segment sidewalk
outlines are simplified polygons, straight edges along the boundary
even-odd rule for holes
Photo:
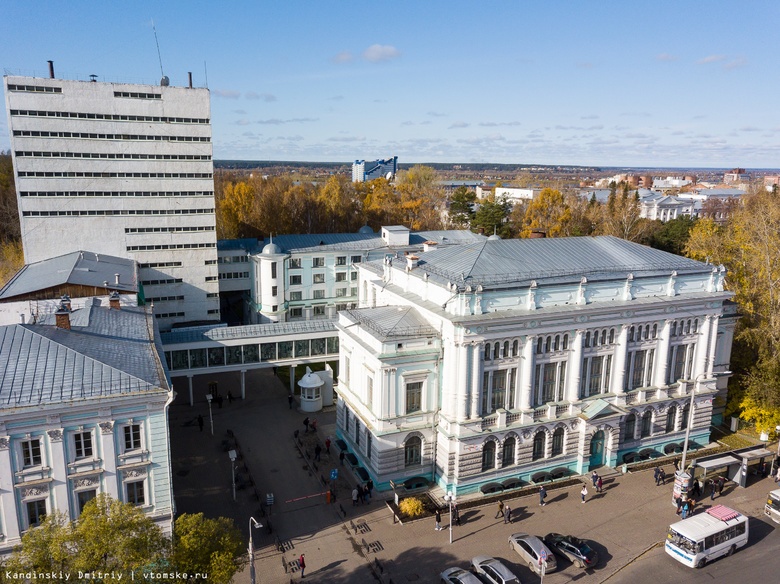
[[[247,538],[249,517],[253,515],[266,527],[253,531],[257,583],[282,584],[300,580],[296,558],[306,554],[306,582],[360,584],[375,582],[438,582],[438,573],[453,565],[466,567],[473,556],[485,554],[501,558],[526,584],[540,581],[508,546],[508,534],[522,531],[542,536],[555,530],[593,540],[601,558],[598,568],[587,573],[561,560],[560,571],[544,576],[547,584],[568,582],[595,583],[604,581],[649,548],[662,542],[668,525],[678,519],[671,501],[672,484],[655,487],[652,470],[626,474],[605,474],[603,494],[595,494],[588,476],[581,477],[590,490],[585,505],[580,502],[581,483],[560,489],[550,488],[546,506],[540,508],[537,495],[503,499],[513,508],[514,524],[508,525],[495,518],[495,503],[461,510],[462,527],[453,527],[453,545],[449,545],[448,516],[443,515],[443,531],[435,531],[432,517],[402,525],[394,524],[392,514],[382,500],[390,495],[375,492],[374,501],[353,508],[349,495],[340,489],[337,504],[326,505],[320,474],[327,480],[330,468],[339,468],[339,477],[355,481],[347,469],[338,465],[337,448],[332,444],[330,458],[324,453],[317,471],[301,454],[292,433],[298,429],[303,442],[311,445],[314,434],[304,435],[302,422],[306,415],[288,407],[286,388],[268,372],[254,372],[247,384],[247,401],[238,400],[214,410],[215,437],[209,434],[208,409],[203,399],[193,407],[175,404],[171,409],[171,432],[177,512],[204,512],[207,516],[232,516]],[[714,500],[756,517],[761,517],[766,493],[776,485],[769,479],[763,479],[743,490],[728,484],[722,497]],[[232,502],[230,462],[222,444],[229,427],[233,432],[262,501],[255,500],[251,486],[237,491],[237,502]],[[334,411],[308,416],[319,421],[317,434],[322,442],[335,426]],[[266,516],[258,516],[266,493],[274,493],[275,502]],[[192,422],[200,412],[207,422],[202,434]],[[236,575],[236,584],[249,584],[249,568]],[[220,381],[220,391],[224,396],[232,383]],[[710,506],[709,497],[702,500],[697,513]],[[266,530],[270,518],[273,534]]]

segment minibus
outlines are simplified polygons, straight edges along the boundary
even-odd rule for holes
[[[665,545],[665,549],[668,554],[687,566],[700,568],[720,556],[729,555],[748,542],[748,517],[723,505],[716,505],[703,512],[673,524],[669,528]]]

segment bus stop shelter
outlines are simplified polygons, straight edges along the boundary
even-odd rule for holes
[[[693,467],[703,469],[703,478],[710,474],[716,474],[724,476],[741,487],[746,487],[749,474],[758,474],[761,464],[770,460],[774,453],[761,446],[752,446],[728,452],[697,458]]]

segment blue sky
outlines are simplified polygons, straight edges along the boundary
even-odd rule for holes
[[[399,162],[481,162],[668,167],[780,167],[779,56],[780,1],[739,1],[526,0],[357,2],[350,0],[269,0],[250,2],[90,2],[71,0],[67,2],[6,2],[0,14],[0,61],[4,74],[48,76],[46,60],[54,60],[57,77],[86,80],[93,73],[101,80],[158,84],[160,69],[151,22],[155,21],[165,73],[174,85],[184,85],[191,70],[196,84],[211,89],[214,153],[216,159],[339,161],[399,155]],[[0,119],[0,149],[9,149],[6,118]]]

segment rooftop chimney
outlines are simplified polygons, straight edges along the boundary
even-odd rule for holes
[[[68,311],[72,311],[71,304],[71,300],[68,294],[65,294],[61,296],[61,305],[65,307]]]
[[[531,232],[530,237],[531,238],[546,238],[546,232],[541,230],[535,230]]]
[[[113,291],[109,296],[109,309],[120,310],[120,296],[117,291]]]
[[[192,76],[192,72],[188,72],[188,84],[189,88],[193,88]]]
[[[53,61],[52,60],[48,60],[49,74],[50,78],[53,79],[55,78]]]
[[[71,329],[69,314],[70,316],[70,310],[66,307],[64,303],[61,303],[58,309],[55,313],[55,322],[56,328],[67,330]]]

